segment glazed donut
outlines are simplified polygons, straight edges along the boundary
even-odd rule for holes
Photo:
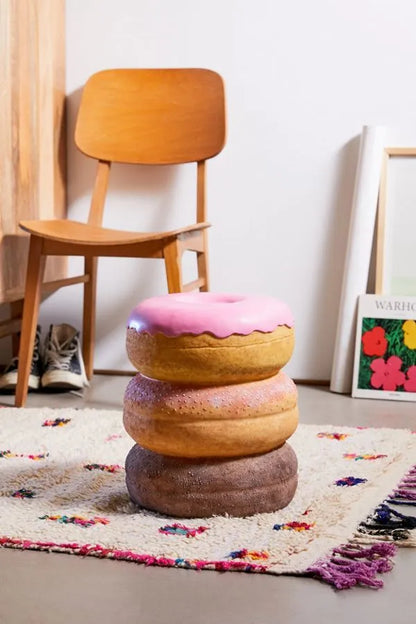
[[[128,320],[126,345],[128,357],[137,370],[148,377],[183,384],[208,385],[239,383],[262,379],[275,375],[290,359],[294,346],[293,317],[287,305],[271,297],[259,296],[247,296],[201,292],[172,294],[147,299],[133,309]]]
[[[289,504],[295,493],[297,485],[297,460],[293,449],[286,443],[279,448],[266,454],[234,459],[200,461],[189,459],[169,457],[155,453],[136,445],[131,449],[126,459],[126,484],[131,499],[141,506],[161,513],[184,518],[195,517],[206,517],[226,514],[243,517],[255,514],[272,512]]]
[[[170,456],[189,457],[231,457],[264,453],[281,446],[294,432],[298,424],[297,392],[295,383],[282,371],[276,375],[266,379],[248,383],[219,386],[184,386],[147,378],[139,374],[130,381],[125,391],[123,418],[125,430],[138,444],[155,452]]]

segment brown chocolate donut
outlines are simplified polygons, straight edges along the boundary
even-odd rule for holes
[[[136,445],[131,449],[126,459],[126,483],[131,499],[140,506],[168,515],[185,518],[228,514],[241,517],[278,510],[288,505],[295,493],[297,485],[297,458],[292,448],[286,443],[279,448],[265,454],[231,459],[189,459],[173,457],[158,454]]]

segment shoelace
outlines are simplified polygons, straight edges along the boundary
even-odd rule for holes
[[[35,362],[36,363],[39,359],[39,334],[36,334],[34,350],[32,358],[32,369]],[[17,369],[18,365],[18,356],[14,356],[10,361],[6,368],[5,367],[4,374],[5,374],[11,370],[16,369]]]
[[[8,373],[9,371],[13,369],[17,369],[18,365],[18,357],[16,356],[14,356],[10,361],[4,371],[4,374]]]
[[[45,363],[58,370],[69,370],[71,361],[78,348],[78,339],[76,338],[68,345],[64,344],[60,345],[55,341],[51,340],[45,352]]]

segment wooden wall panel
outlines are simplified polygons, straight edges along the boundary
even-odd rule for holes
[[[28,247],[28,236],[17,227],[20,219],[63,217],[65,213],[65,118],[64,110],[65,96],[65,0],[0,0],[0,257],[0,303],[15,301],[23,297]],[[48,258],[45,280],[59,279],[66,274],[66,260],[62,258]]]

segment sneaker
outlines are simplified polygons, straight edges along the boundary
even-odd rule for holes
[[[49,333],[46,338],[43,359],[44,371],[40,381],[43,388],[80,389],[88,385],[80,347],[79,332],[72,326],[64,323],[60,325],[50,325]]]
[[[38,324],[36,332],[34,350],[32,358],[32,362],[28,385],[29,390],[35,390],[39,389],[42,372],[40,353],[40,341],[41,329]],[[0,377],[0,390],[5,391],[11,391],[15,390],[17,384],[18,370],[18,358],[16,355],[9,363]]]

